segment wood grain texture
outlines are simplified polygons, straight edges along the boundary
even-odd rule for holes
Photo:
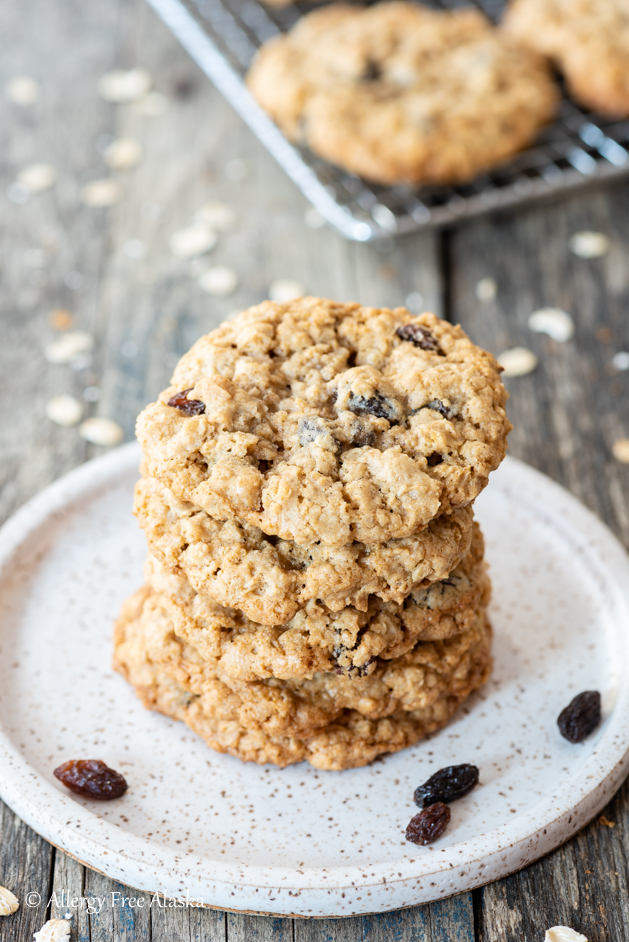
[[[415,908],[374,915],[338,920],[295,920],[295,942],[447,942],[475,942],[472,894],[467,893],[445,900]]]
[[[0,884],[13,892],[20,902],[20,907],[16,913],[8,917],[0,917],[0,937],[3,942],[16,942],[31,938],[46,920],[46,913],[50,887],[54,849],[21,821],[5,804],[0,801]]]
[[[629,207],[629,187],[625,184],[509,217],[495,217],[458,230],[449,239],[451,317],[467,329],[475,341],[496,353],[519,344],[533,349],[541,359],[538,369],[528,376],[506,381],[511,397],[508,410],[514,425],[509,451],[558,480],[603,519],[629,547],[629,467],[614,460],[611,450],[616,438],[629,435],[629,374],[613,370],[613,353],[629,349],[629,325],[626,314],[629,291],[629,235],[624,221]],[[627,838],[623,824],[629,812],[629,793],[626,784],[604,814],[617,827],[611,828],[597,820],[559,850],[520,873],[477,892],[478,931],[481,942],[511,942],[541,938],[545,927],[561,924],[574,927],[593,942],[627,937],[629,914],[627,903]],[[574,316],[575,338],[562,345],[528,329],[528,316],[535,310],[545,306],[560,307]],[[602,231],[611,237],[611,251],[602,259],[585,261],[569,253],[569,236],[584,229]],[[484,305],[475,297],[475,286],[481,277],[495,277],[499,290],[495,301]]]
[[[62,851],[56,850],[54,857],[52,882],[49,900],[49,910],[48,917],[52,919],[70,918],[76,942],[90,942],[90,911],[96,913],[107,901],[93,900],[88,890],[86,894],[86,868]]]

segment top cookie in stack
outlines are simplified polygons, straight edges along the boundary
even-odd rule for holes
[[[475,346],[461,329],[426,313],[414,318],[406,309],[376,309],[305,297],[287,304],[266,302],[243,313],[199,340],[179,362],[169,388],[138,417],[137,434],[145,455],[149,474],[171,489],[180,499],[198,505],[213,519],[258,527],[267,535],[295,543],[340,546],[356,541],[369,544],[410,538],[440,516],[468,506],[487,484],[488,475],[503,460],[510,425],[505,414],[506,393],[500,378],[500,368],[491,354]]]

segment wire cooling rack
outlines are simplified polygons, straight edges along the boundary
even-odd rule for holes
[[[629,172],[629,120],[614,121],[584,110],[564,94],[557,120],[542,131],[534,145],[494,171],[481,174],[469,184],[453,186],[376,186],[315,157],[309,150],[292,145],[249,94],[243,79],[260,44],[287,30],[315,4],[305,2],[274,9],[254,0],[147,0],[178,39],[324,218],[348,239],[364,241],[452,223],[471,216],[514,205]],[[504,0],[478,0],[475,5],[496,21],[505,6]],[[448,9],[461,5],[460,0],[440,0],[430,5]]]

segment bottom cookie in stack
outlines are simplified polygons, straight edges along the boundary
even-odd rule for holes
[[[145,706],[185,722],[213,748],[246,760],[283,766],[306,760],[319,769],[338,770],[366,765],[381,754],[399,751],[446,724],[461,703],[485,682],[491,670],[491,630],[486,614],[490,588],[483,560],[482,538],[477,527],[469,554],[447,578],[413,594],[402,604],[373,601],[366,613],[350,608],[334,613],[313,602],[285,626],[259,626],[234,609],[224,608],[195,592],[184,579],[166,572],[156,561],[149,558],[146,575],[149,583],[125,604],[115,632],[115,667],[132,683]]]

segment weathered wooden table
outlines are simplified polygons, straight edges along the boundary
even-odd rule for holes
[[[613,354],[629,348],[629,182],[556,202],[465,224],[454,230],[372,245],[348,244],[327,228],[307,228],[303,198],[141,0],[5,0],[0,6],[1,80],[27,74],[42,83],[41,102],[22,108],[1,96],[0,281],[1,303],[1,514],[3,518],[61,474],[103,449],[87,445],[73,428],[60,428],[47,419],[44,406],[52,395],[89,391],[87,411],[117,420],[131,439],[136,414],[165,384],[180,353],[233,310],[263,300],[275,278],[297,278],[310,293],[378,305],[397,305],[412,293],[421,294],[424,307],[463,325],[476,341],[496,353],[519,344],[534,349],[541,360],[536,373],[509,381],[512,452],[567,486],[629,545],[629,467],[612,458],[613,441],[629,434],[628,373],[613,368]],[[106,898],[98,915],[75,907],[72,939],[97,940],[248,940],[451,942],[537,942],[548,926],[567,923],[595,942],[629,938],[627,874],[629,791],[625,785],[604,814],[557,852],[506,880],[437,904],[374,917],[312,921],[268,918],[153,906],[132,910],[119,899],[134,894],[55,850],[0,804],[0,881],[23,900],[18,914],[0,921],[2,942],[27,942],[49,915],[64,914],[63,896]],[[228,202],[238,211],[237,229],[221,238],[212,258],[238,272],[239,286],[231,298],[216,300],[202,291],[189,264],[173,259],[167,241],[209,198]],[[133,105],[109,105],[97,96],[97,80],[106,69],[146,66],[170,105],[162,116],[142,116]],[[112,209],[87,208],[78,199],[82,184],[108,175],[101,153],[111,139],[125,135],[141,141],[145,157],[135,170],[117,174],[125,195]],[[94,358],[68,366],[47,364],[42,351],[57,335],[49,316],[56,307],[73,311],[76,327],[95,337]],[[571,311],[576,323],[576,339],[562,345],[529,331],[529,312],[550,304]],[[11,185],[22,167],[42,160],[58,168],[58,185],[21,203]],[[610,253],[595,262],[577,258],[567,250],[570,234],[583,229],[602,231],[612,239]],[[480,302],[474,288],[483,277],[496,279],[496,300]],[[27,906],[27,892],[41,894],[41,905]]]

